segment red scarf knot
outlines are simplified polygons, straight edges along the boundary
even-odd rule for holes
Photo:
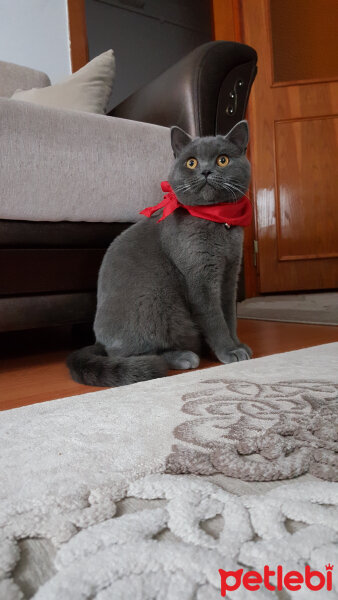
[[[180,203],[175,193],[171,187],[168,181],[162,181],[161,187],[165,195],[162,201],[158,204],[154,206],[146,208],[139,213],[148,217],[161,208],[163,208],[163,215],[157,222],[161,221],[167,217],[179,207],[186,209],[192,216],[224,224],[231,226],[238,225],[243,227],[247,226],[251,223],[252,213],[252,209],[250,201],[247,196],[243,196],[237,201],[232,203],[224,202],[212,205],[184,205]]]

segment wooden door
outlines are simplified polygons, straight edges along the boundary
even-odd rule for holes
[[[249,102],[249,120],[251,132],[250,148],[253,171],[253,199],[255,204],[260,292],[275,292],[293,290],[327,289],[338,287],[338,116],[338,30],[338,0],[241,0],[242,41],[254,47],[258,54],[258,71]]]

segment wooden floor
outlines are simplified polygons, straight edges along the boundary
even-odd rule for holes
[[[78,384],[72,381],[65,364],[65,358],[72,348],[85,344],[74,341],[68,328],[56,328],[47,330],[4,334],[0,334],[0,356],[1,360],[0,375],[0,411],[24,405],[90,392],[101,389]],[[249,320],[239,320],[239,337],[253,348],[254,358],[299,349],[306,347],[338,341],[338,327]],[[220,364],[203,357],[200,368],[215,366]],[[179,371],[171,371],[168,375],[177,374]]]

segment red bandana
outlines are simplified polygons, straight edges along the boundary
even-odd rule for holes
[[[193,216],[219,223],[224,223],[229,226],[236,225],[244,227],[251,223],[252,213],[252,208],[249,200],[245,195],[236,202],[232,203],[224,202],[213,205],[197,205],[193,206],[181,204],[168,181],[162,181],[161,186],[163,192],[167,192],[160,203],[152,207],[147,207],[139,213],[148,217],[161,208],[163,208],[163,216],[157,222],[161,221],[167,217],[179,207],[184,208]]]

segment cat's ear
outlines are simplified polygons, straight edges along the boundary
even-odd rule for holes
[[[171,126],[171,143],[173,151],[175,158],[178,156],[183,148],[192,141],[192,137],[179,127],[177,126]]]
[[[245,153],[246,151],[249,139],[249,133],[248,124],[246,120],[242,120],[235,125],[225,137],[227,141],[232,143],[239,148],[242,153]]]

